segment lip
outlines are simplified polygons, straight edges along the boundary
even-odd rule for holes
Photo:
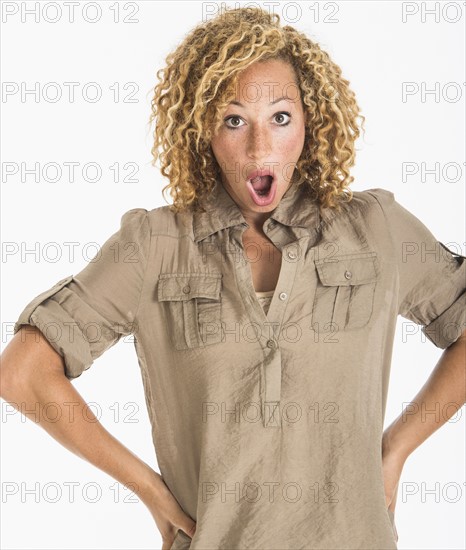
[[[268,169],[264,169],[260,170],[255,170],[251,172],[247,175],[246,181],[248,182],[258,176],[262,177],[265,176],[271,176],[275,181],[275,176],[272,170]]]

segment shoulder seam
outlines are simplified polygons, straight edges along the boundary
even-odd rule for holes
[[[145,265],[143,271],[141,286],[137,305],[133,320],[132,334],[133,333],[137,332],[136,327],[136,321],[138,317],[140,309],[141,302],[143,294],[146,284],[146,276],[148,269],[149,260],[150,256],[152,239],[152,234],[148,212],[145,208],[140,210],[145,210],[144,220],[142,226],[145,222],[147,225],[147,233],[144,240],[144,244],[148,238],[148,241]]]

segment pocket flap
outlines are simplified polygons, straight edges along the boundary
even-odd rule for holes
[[[159,276],[158,293],[158,301],[181,301],[190,300],[194,298],[204,298],[217,300],[220,299],[221,283],[222,274],[212,274],[190,273],[192,274],[167,273]]]
[[[374,282],[377,280],[376,260],[377,252],[368,252],[364,253],[349,254],[327,259],[316,260],[315,264],[318,272],[321,283],[326,286],[343,286],[356,285]]]

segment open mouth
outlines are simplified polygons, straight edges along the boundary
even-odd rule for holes
[[[261,197],[267,196],[270,192],[272,186],[273,178],[270,174],[266,176],[258,176],[252,180],[250,180],[253,188],[256,193]]]
[[[263,176],[257,176],[254,178],[247,181],[247,186],[253,201],[260,206],[266,206],[274,201],[277,186],[275,178],[271,175],[267,175]]]

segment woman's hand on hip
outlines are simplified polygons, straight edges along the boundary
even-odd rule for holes
[[[193,538],[196,527],[196,522],[189,516],[185,513],[165,483],[161,475],[154,471],[154,482],[152,494],[150,498],[146,498],[145,502],[154,519],[162,537],[162,550],[170,550],[179,528],[186,533],[189,537]]]

